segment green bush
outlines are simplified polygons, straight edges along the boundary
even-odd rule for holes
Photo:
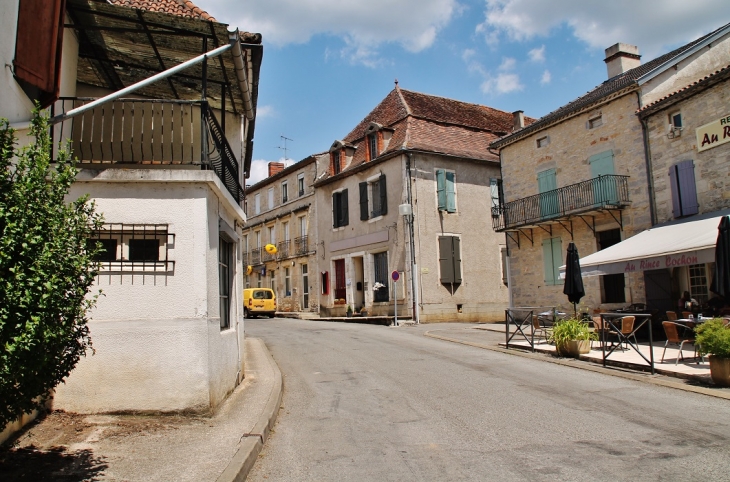
[[[549,341],[553,343],[557,346],[562,345],[569,341],[580,340],[596,340],[598,339],[596,334],[590,330],[590,325],[580,319],[570,318],[569,319],[557,321],[549,337]]]
[[[0,429],[23,414],[42,407],[52,390],[67,377],[80,358],[91,346],[87,324],[87,313],[97,297],[88,295],[96,274],[95,256],[99,246],[87,244],[90,233],[101,225],[100,215],[94,213],[94,206],[86,196],[67,204],[65,197],[78,172],[68,153],[59,149],[55,168],[51,163],[51,144],[48,121],[35,110],[29,133],[36,139],[32,144],[17,151],[14,133],[6,120],[0,120]]]
[[[725,325],[723,319],[715,318],[699,325],[696,329],[696,336],[695,341],[699,346],[699,350],[704,354],[711,354],[718,357],[725,358],[730,358],[730,330]]]

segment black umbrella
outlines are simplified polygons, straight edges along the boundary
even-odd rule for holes
[[[563,292],[568,296],[568,300],[574,304],[574,316],[577,316],[577,312],[576,305],[585,294],[582,277],[578,251],[574,243],[570,242],[567,251],[566,261],[565,280]]]
[[[727,216],[723,216],[718,227],[718,234],[715,252],[715,268],[711,285],[710,290],[726,300],[730,299],[730,220]]]

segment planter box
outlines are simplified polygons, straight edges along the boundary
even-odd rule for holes
[[[709,356],[711,379],[717,386],[730,387],[730,358],[723,358],[712,355]]]
[[[560,345],[556,345],[557,353],[561,356],[576,357],[581,354],[586,354],[590,352],[590,340],[572,340]]]

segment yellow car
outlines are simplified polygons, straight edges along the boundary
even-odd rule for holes
[[[276,297],[274,291],[268,288],[251,288],[243,290],[244,314],[245,318],[252,318],[262,314],[273,318],[275,316],[276,308]]]

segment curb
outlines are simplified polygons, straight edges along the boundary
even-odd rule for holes
[[[268,349],[261,339],[251,339],[260,343],[262,352],[275,373],[275,382],[269,398],[258,421],[254,426],[250,433],[243,434],[243,439],[237,452],[217,479],[217,482],[241,482],[246,480],[248,474],[253,467],[276,421],[282,403],[283,389],[283,380],[281,372]]]
[[[611,369],[600,366],[595,366],[590,362],[576,360],[555,358],[547,358],[545,354],[535,354],[515,349],[509,350],[505,348],[464,341],[433,334],[430,330],[423,334],[432,338],[515,356],[585,370],[634,381],[648,383],[652,385],[681,390],[722,399],[730,400],[730,391],[718,391],[722,389],[715,389],[689,385],[662,378],[656,378],[656,376],[625,372],[618,369]]]

